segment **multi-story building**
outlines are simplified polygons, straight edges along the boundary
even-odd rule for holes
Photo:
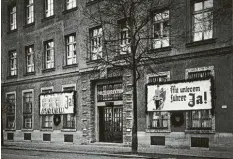
[[[94,7],[99,1],[84,2],[80,0],[18,0],[6,1],[2,0],[2,53],[1,58],[2,78],[2,120],[4,128],[4,140],[13,141],[52,142],[56,143],[71,142],[78,144],[96,142],[118,142],[124,145],[130,145],[132,141],[133,102],[132,97],[132,75],[128,70],[109,68],[104,70],[96,69],[96,61],[105,54],[102,51],[102,28],[98,26],[87,27],[83,21],[82,6],[89,7]],[[189,148],[196,147],[221,150],[233,150],[233,99],[233,38],[233,29],[232,0],[219,1],[215,0],[182,0],[174,2],[170,7],[161,5],[157,8],[153,8],[151,27],[152,33],[150,54],[157,54],[157,64],[151,64],[151,69],[145,69],[137,83],[138,101],[138,140],[139,146],[160,146],[180,148]],[[206,90],[207,85],[195,87],[186,82],[207,77],[212,78],[211,93],[208,97],[211,102],[210,107],[186,110],[178,108],[170,110],[159,111],[155,109],[150,109],[147,100],[149,86],[158,85],[165,86],[173,83],[173,86],[186,85],[190,92],[196,92],[203,86]],[[129,43],[127,29],[121,24],[121,48]],[[184,97],[178,96],[172,101],[185,101]],[[130,49],[121,49],[121,54],[127,54]],[[90,51],[85,48],[85,43],[90,46]],[[88,43],[83,39],[88,35]],[[196,103],[202,104],[203,100]]]

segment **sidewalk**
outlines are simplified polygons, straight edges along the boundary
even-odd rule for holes
[[[131,147],[124,147],[123,145],[119,144],[100,144],[96,143],[87,145],[75,145],[71,143],[58,144],[52,143],[47,143],[25,142],[6,142],[3,144],[5,144],[2,148],[2,149],[6,149],[29,150],[42,151],[53,152],[72,153],[85,154],[89,154],[107,156],[129,157],[130,158],[152,158],[150,157],[156,158],[159,154],[163,154],[179,156],[186,156],[205,157],[216,158],[233,159],[233,150],[232,152],[220,151],[214,151],[195,149],[178,149],[166,148],[160,147],[162,148],[146,147],[148,148],[140,147],[138,149],[138,155],[135,155],[131,153]]]

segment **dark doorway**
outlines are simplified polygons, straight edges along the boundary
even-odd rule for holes
[[[123,141],[123,135],[122,112],[122,106],[113,106],[109,107],[99,107],[99,138],[101,142],[107,142],[122,143]]]

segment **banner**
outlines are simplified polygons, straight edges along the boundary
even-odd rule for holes
[[[40,97],[40,113],[41,115],[48,114],[70,114],[74,113],[74,92],[60,92],[56,93],[46,94],[41,94]]]
[[[147,111],[168,111],[189,110],[212,109],[211,86],[211,79],[207,79],[209,80],[190,81],[186,82],[164,84],[158,85],[147,85]]]

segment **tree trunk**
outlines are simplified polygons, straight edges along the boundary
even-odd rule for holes
[[[132,135],[132,153],[137,153],[138,151],[138,145],[137,130],[137,88],[136,73],[136,68],[133,68],[132,71],[132,79],[133,85],[132,83],[133,89],[133,120]]]
[[[4,144],[4,140],[3,129],[3,122],[2,124],[3,120],[2,119],[1,124],[1,146],[5,145]]]

